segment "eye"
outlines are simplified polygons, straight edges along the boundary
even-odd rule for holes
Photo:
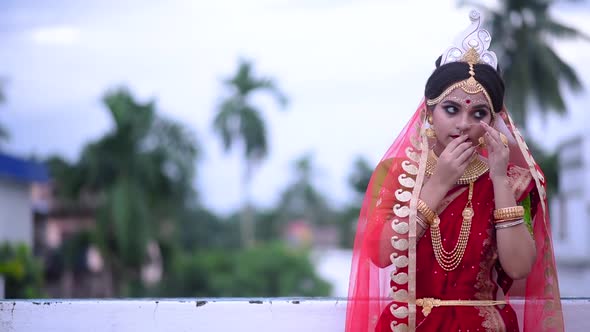
[[[476,119],[480,120],[486,117],[488,113],[486,110],[476,110],[473,114]]]
[[[454,106],[450,105],[445,105],[447,106],[443,106],[443,109],[449,114],[456,114],[458,112],[458,108]]]

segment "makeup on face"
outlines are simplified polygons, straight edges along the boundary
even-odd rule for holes
[[[489,121],[491,118],[491,109],[482,93],[471,95],[459,89],[453,91],[438,104],[433,112],[433,118],[435,130],[439,143],[445,146],[453,140],[457,138],[462,134],[468,134],[467,141],[475,145],[479,144],[478,139],[485,133],[485,129],[480,125],[480,121]]]

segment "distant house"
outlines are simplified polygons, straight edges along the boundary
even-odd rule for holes
[[[34,208],[31,196],[31,184],[38,182],[48,182],[48,172],[46,167],[42,164],[35,162],[26,160],[0,152],[0,243],[6,242],[17,243],[25,243],[31,248],[33,244],[33,220]]]
[[[590,267],[590,135],[583,134],[562,143],[558,150],[559,164],[559,187],[558,194],[554,196],[551,202],[552,226],[552,235],[554,243],[556,260],[561,264],[576,267]]]

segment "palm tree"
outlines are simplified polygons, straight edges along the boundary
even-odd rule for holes
[[[241,233],[243,245],[248,247],[254,243],[254,229],[253,220],[249,198],[249,188],[254,168],[268,155],[267,133],[261,109],[252,104],[251,97],[258,92],[268,92],[283,108],[286,104],[287,100],[285,96],[277,87],[274,81],[269,78],[260,78],[254,76],[252,63],[247,60],[241,60],[237,71],[233,77],[224,81],[224,85],[231,91],[231,95],[221,102],[213,122],[214,131],[220,136],[225,152],[230,151],[234,145],[240,145],[245,160],[242,178],[243,206],[241,221]]]
[[[198,152],[193,136],[175,122],[157,116],[153,102],[138,103],[126,89],[119,89],[107,93],[103,100],[114,123],[113,128],[101,138],[85,147],[78,162],[71,166],[56,158],[49,165],[63,193],[92,207],[96,212],[97,226],[96,239],[113,277],[113,286],[117,288],[138,280],[139,272],[145,261],[149,242],[155,241],[159,243],[170,241],[170,232],[188,200],[194,198],[192,186],[195,164]],[[116,288],[115,293],[121,295]]]
[[[556,0],[503,0],[498,10],[477,4],[473,4],[483,10],[490,22],[493,48],[498,55],[507,90],[506,103],[516,123],[521,126],[525,126],[525,121],[532,102],[544,114],[552,111],[561,114],[566,112],[566,105],[563,98],[563,82],[574,92],[580,91],[583,87],[574,69],[563,60],[555,51],[551,44],[551,40],[560,40],[582,38],[586,40],[590,39],[587,35],[574,28],[557,21],[549,13],[550,6],[556,4]]]

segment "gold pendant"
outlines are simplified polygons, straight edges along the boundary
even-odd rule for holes
[[[467,207],[463,210],[462,215],[463,219],[467,221],[472,221],[474,215],[474,211],[471,207]]]

